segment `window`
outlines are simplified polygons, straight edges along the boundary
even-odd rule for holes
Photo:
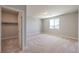
[[[51,19],[50,22],[50,29],[59,29],[59,22],[60,22],[59,18],[53,18],[55,19]]]

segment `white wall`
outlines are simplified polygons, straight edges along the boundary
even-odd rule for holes
[[[27,17],[27,35],[30,34],[40,33],[40,19],[36,17],[28,16]]]
[[[41,23],[39,18],[38,18],[36,14],[35,16],[36,13],[32,11],[36,11],[38,10],[34,10],[32,7],[32,6],[27,5],[26,8],[27,8],[26,11],[27,9],[26,16],[26,24],[27,22],[26,26],[27,32],[26,31],[27,35],[31,35],[40,33],[40,27]]]
[[[67,37],[75,39],[78,37],[78,12],[72,12],[74,13],[69,13],[58,16],[56,16],[60,18],[60,29],[58,30],[50,30],[49,27],[49,18],[47,19],[42,19],[42,32],[45,33],[52,34],[60,36]]]

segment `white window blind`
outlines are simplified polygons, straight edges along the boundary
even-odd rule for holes
[[[52,20],[51,18],[49,22],[50,24],[49,23],[50,27],[48,28],[53,29],[59,29],[60,25],[59,27],[60,23],[60,22],[59,18],[53,18]]]

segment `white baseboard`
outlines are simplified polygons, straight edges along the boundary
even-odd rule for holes
[[[33,32],[31,33],[27,33],[27,36],[31,36],[36,35],[41,33],[39,32]]]
[[[76,40],[77,40],[79,39],[70,35],[60,34],[62,35],[56,34],[55,34],[47,32],[48,33],[44,33],[47,34],[54,35],[66,38]]]
[[[69,39],[78,40],[78,38],[70,36],[64,35],[61,36]]]

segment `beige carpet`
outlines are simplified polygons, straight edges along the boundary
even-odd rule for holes
[[[55,36],[44,34],[38,34],[40,35],[28,36],[27,42],[26,46],[27,44],[27,50],[23,51],[25,52],[32,53],[72,53],[77,52],[77,40],[68,39]]]

